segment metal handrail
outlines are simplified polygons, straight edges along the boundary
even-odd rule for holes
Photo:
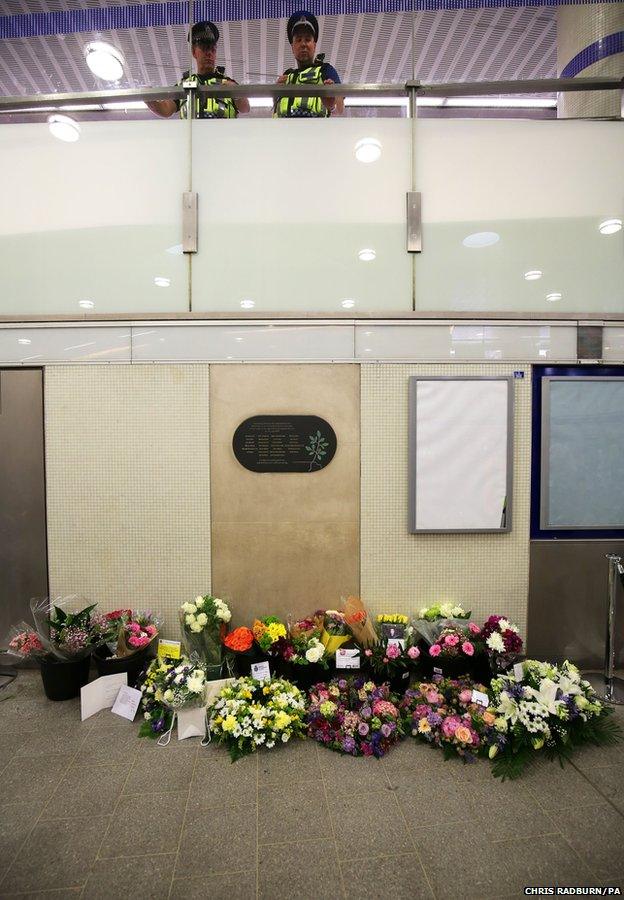
[[[424,96],[449,97],[515,94],[519,95],[543,93],[624,90],[624,78],[610,77],[595,77],[512,81],[443,83],[432,84],[410,81],[400,85],[392,84],[285,85],[276,83],[200,86],[196,90],[201,95],[217,97],[244,97],[333,96],[403,97]],[[137,101],[149,101],[184,98],[186,92],[181,86],[96,91],[79,93],[60,93],[5,97],[0,99],[0,113],[41,111],[85,104],[99,105]]]

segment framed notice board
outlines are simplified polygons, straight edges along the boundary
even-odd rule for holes
[[[513,457],[513,378],[505,376],[464,377],[460,376],[436,377],[413,376],[409,381],[409,532],[510,532],[512,519]]]

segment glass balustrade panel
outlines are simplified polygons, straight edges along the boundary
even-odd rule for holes
[[[415,309],[470,312],[501,311],[536,313],[540,315],[619,312],[624,311],[624,250],[622,224],[624,206],[624,129],[619,121],[562,121],[431,119],[418,121],[415,155],[417,188],[422,192],[423,226],[423,250],[415,262]]]
[[[194,311],[276,312],[280,311],[337,313],[412,309],[412,262],[406,251],[406,192],[410,187],[411,144],[410,121],[403,119],[332,119],[199,121],[193,122],[193,188],[199,193],[199,250],[192,260],[192,299]]]
[[[0,220],[0,315],[19,316],[23,315],[176,312],[188,310],[188,259],[182,253],[182,194],[188,187],[190,125],[178,119],[174,121],[114,122],[82,122],[79,139],[70,143],[54,138],[45,123],[11,124],[0,127],[0,192],[3,198],[3,215]]]

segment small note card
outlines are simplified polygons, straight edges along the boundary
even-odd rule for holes
[[[127,685],[127,673],[118,673],[98,678],[81,688],[81,717],[82,721],[102,710],[113,706],[121,687]]]
[[[252,663],[251,668],[251,674],[254,679],[261,681],[270,680],[271,676],[269,661],[264,661],[257,663]]]
[[[181,654],[181,641],[174,641],[158,640],[158,656],[162,659],[167,658],[176,660],[180,658]]]
[[[489,698],[487,694],[479,691],[473,688],[471,698],[471,702],[475,703],[487,708],[489,704]]]
[[[360,669],[360,652],[358,648],[339,648],[336,652],[336,669]]]
[[[122,686],[119,691],[116,699],[112,708],[112,713],[119,716],[127,719],[133,722],[142,697],[141,691],[127,686]]]
[[[513,672],[516,682],[522,682],[524,678],[524,669],[522,663],[518,663],[513,666]]]

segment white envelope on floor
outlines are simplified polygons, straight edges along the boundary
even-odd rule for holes
[[[187,709],[181,709],[177,711],[178,729],[178,740],[183,740],[188,738],[197,736],[203,739],[206,733],[206,710],[204,706]]]

